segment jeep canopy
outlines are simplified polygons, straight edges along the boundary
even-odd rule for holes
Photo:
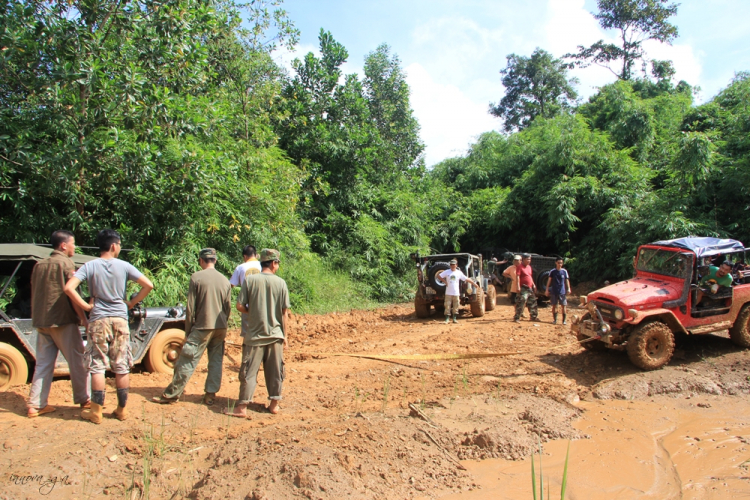
[[[40,261],[50,256],[53,250],[51,247],[46,247],[33,244],[25,244],[20,243],[16,244],[0,244],[0,261]],[[80,254],[75,254],[72,258],[77,268],[88,262],[97,258],[96,257]]]
[[[722,239],[710,237],[686,237],[676,239],[653,242],[651,245],[655,245],[679,248],[693,251],[699,258],[703,257],[742,251],[744,250],[743,244],[736,240],[728,239]]]

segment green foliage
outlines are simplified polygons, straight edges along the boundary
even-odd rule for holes
[[[574,109],[575,92],[565,74],[566,65],[539,48],[529,58],[511,55],[503,72],[507,95],[493,110],[506,118],[506,135],[487,131],[463,156],[447,159],[429,171],[424,168],[422,144],[399,57],[385,44],[366,55],[363,78],[341,72],[349,53],[330,33],[320,30],[320,57],[311,53],[294,63],[289,77],[271,58],[273,47],[294,45],[300,35],[277,0],[172,0],[161,2],[102,0],[47,2],[7,0],[0,4],[0,236],[3,241],[45,242],[53,229],[72,228],[80,245],[93,244],[97,229],[113,227],[122,233],[128,259],[150,276],[157,286],[147,300],[151,305],[184,302],[188,275],[197,270],[197,250],[210,245],[219,251],[218,269],[228,276],[239,261],[243,245],[279,248],[295,312],[321,312],[371,306],[380,301],[409,300],[414,292],[414,270],[408,254],[467,251],[498,247],[568,256],[573,280],[626,278],[637,244],[689,234],[732,236],[750,243],[750,75],[741,72],[714,100],[693,108],[692,89],[686,82],[673,83],[674,69],[669,61],[651,61],[651,77],[633,78],[632,71],[647,38],[669,43],[677,33],[668,20],[677,9],[663,0],[600,0],[598,17],[603,27],[621,31],[623,46],[594,45],[575,56],[581,64],[623,62],[617,83],[602,87],[588,102]]]
[[[571,109],[578,96],[573,85],[578,83],[577,79],[567,79],[568,64],[559,59],[555,59],[551,54],[537,47],[530,57],[519,56],[513,53],[507,56],[507,66],[500,71],[505,92],[503,97],[499,103],[490,105],[490,113],[504,119],[504,130],[508,132],[525,128],[538,116],[550,118]]]
[[[432,178],[462,193],[469,226],[459,244],[472,249],[499,247],[566,256],[574,281],[594,280],[599,282],[629,277],[632,272],[632,257],[638,245],[657,240],[693,235],[733,237],[750,243],[748,212],[750,205],[750,108],[750,75],[742,73],[711,102],[692,108],[692,88],[683,82],[672,85],[669,65],[661,65],[655,72],[658,80],[619,81],[604,87],[576,110],[575,116],[562,116],[552,119],[537,119],[529,128],[507,137],[493,132],[483,134],[464,156],[445,160],[431,171]]]

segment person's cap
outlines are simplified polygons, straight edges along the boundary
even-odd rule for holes
[[[451,259],[449,263],[450,264],[456,264],[457,266],[457,260],[455,259]]]
[[[529,258],[531,258],[531,255],[527,253],[523,253],[525,254],[522,254],[522,258],[524,259]]]
[[[515,255],[513,259],[515,261],[517,261],[522,260],[522,256],[520,255]]]
[[[213,248],[205,248],[201,250],[198,257],[205,260],[210,258],[215,259],[217,258],[216,250]]]
[[[280,251],[273,249],[262,249],[260,253],[259,262],[275,261],[280,261]]]

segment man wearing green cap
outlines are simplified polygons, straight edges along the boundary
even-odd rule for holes
[[[215,269],[217,257],[216,252],[212,247],[200,250],[199,264],[202,269],[191,276],[187,298],[185,331],[188,335],[179,357],[175,364],[173,379],[161,396],[152,398],[153,403],[169,404],[177,402],[198,364],[204,352],[208,349],[208,373],[205,384],[203,403],[210,405],[214,404],[216,393],[220,390],[227,323],[231,308],[231,286],[228,279]]]
[[[238,402],[233,412],[227,414],[239,417],[247,417],[246,408],[252,401],[261,362],[263,363],[265,381],[270,402],[267,410],[274,414],[278,413],[284,377],[283,348],[288,346],[287,318],[290,308],[289,293],[285,281],[276,275],[280,264],[280,253],[273,249],[262,249],[260,256],[262,273],[247,275],[242,285],[236,306],[240,312],[247,315],[247,321],[243,321],[242,335],[243,339],[242,361],[239,374],[240,386]]]

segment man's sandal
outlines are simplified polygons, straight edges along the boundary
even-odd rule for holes
[[[214,404],[216,400],[216,394],[214,393],[205,393],[202,398],[202,403],[208,406],[210,406]]]
[[[167,398],[162,395],[163,396],[155,396],[151,398],[151,401],[155,403],[162,404],[174,404],[178,402],[180,398]]]
[[[55,407],[48,405],[43,408],[39,409],[35,409],[29,408],[27,414],[28,418],[34,418],[38,416],[42,415],[56,411]]]

